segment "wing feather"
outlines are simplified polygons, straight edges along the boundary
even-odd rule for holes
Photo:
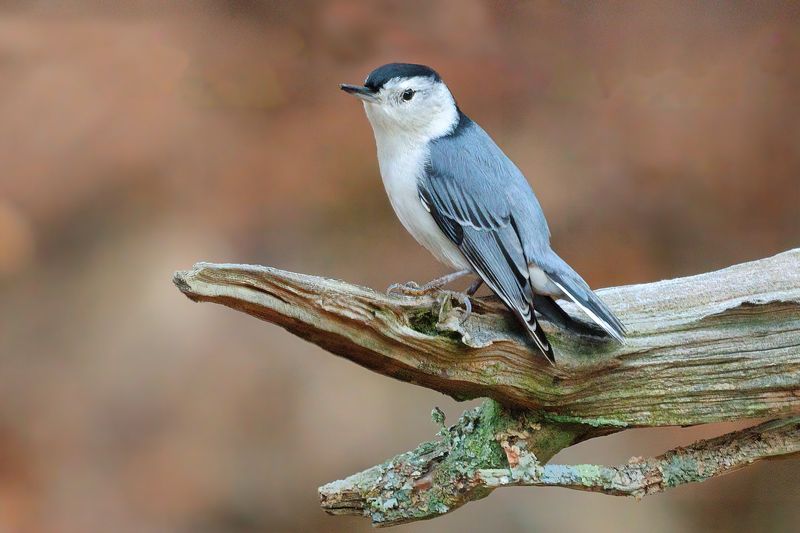
[[[460,248],[465,257],[487,284],[524,323],[543,352],[552,356],[552,350],[538,327],[533,309],[533,295],[528,266],[535,264],[543,270],[552,282],[614,338],[622,339],[625,334],[624,326],[575,271],[555,254],[550,247],[550,232],[538,200],[523,175],[484,131],[467,117],[461,113],[459,122],[453,133],[430,142],[430,156],[427,167],[418,184],[423,203],[445,235]]]
[[[489,204],[481,201],[463,185],[463,180],[457,181],[454,177],[441,173],[430,167],[419,187],[421,199],[442,231],[457,245],[469,263],[487,284],[526,327],[530,336],[545,356],[552,362],[554,358],[552,347],[538,324],[533,307],[533,295],[529,277],[528,266],[521,240],[508,208],[501,212],[489,210],[498,203]]]

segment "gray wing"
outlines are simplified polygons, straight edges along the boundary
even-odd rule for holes
[[[429,163],[419,185],[421,199],[441,230],[461,251],[470,264],[486,283],[526,327],[531,337],[548,359],[554,360],[552,348],[540,328],[533,309],[533,293],[529,278],[528,262],[513,194],[519,190],[517,179],[522,179],[527,190],[532,193],[521,175],[517,176],[511,170],[519,172],[483,131],[472,123],[456,136],[442,138],[432,143]],[[549,240],[549,233],[544,223],[545,241]]]

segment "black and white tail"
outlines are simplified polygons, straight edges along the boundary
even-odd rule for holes
[[[612,337],[622,343],[626,333],[625,327],[613,313],[591,289],[586,283],[570,266],[553,252],[547,265],[541,266],[552,282],[572,301],[596,323]]]
[[[527,327],[527,332],[536,345],[549,361],[551,363],[555,364],[555,357],[552,347],[540,325],[532,309],[529,317],[523,317]]]

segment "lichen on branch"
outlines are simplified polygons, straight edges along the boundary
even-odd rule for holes
[[[542,461],[547,461],[560,450],[596,432],[596,428],[572,424],[551,424],[535,413],[526,411],[515,412],[507,410],[492,400],[487,400],[480,406],[465,412],[454,426],[441,428],[437,440],[423,443],[413,450],[396,456],[382,464],[350,477],[321,487],[319,491],[323,509],[332,514],[354,514],[369,517],[374,524],[383,526],[430,518],[452,511],[470,501],[486,497],[495,487],[484,482],[479,475],[482,470],[508,471],[510,463],[516,465],[513,447],[516,442],[524,440]]]
[[[610,495],[634,497],[638,499],[685,484],[699,482],[737,470],[758,461],[778,457],[784,457],[800,453],[800,416],[787,419],[773,420],[744,430],[732,432],[712,439],[700,441],[686,447],[673,449],[658,457],[645,459],[640,457],[633,458],[626,464],[612,467],[588,464],[580,465],[545,465],[535,462],[523,468],[480,470],[477,475],[487,487],[496,488],[502,486],[551,486],[598,492]]]
[[[319,488],[322,509],[331,514],[366,516],[377,526],[390,526],[417,520],[429,519],[452,511],[471,501],[486,497],[496,488],[519,486],[558,487],[640,498],[685,484],[699,482],[740,469],[760,460],[800,453],[800,417],[773,421],[673,450],[654,458],[635,457],[621,466],[545,464],[559,451],[583,440],[607,434],[612,430],[583,425],[554,423],[536,412],[507,410],[490,399],[478,407],[465,412],[456,424],[439,432],[439,439],[424,443],[377,466]]]

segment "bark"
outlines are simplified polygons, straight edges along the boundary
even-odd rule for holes
[[[555,485],[640,495],[672,485],[654,481],[683,456],[679,453],[623,467],[580,466],[557,469],[542,465],[559,450],[579,440],[631,427],[686,425],[750,418],[783,418],[781,430],[759,429],[746,435],[781,436],[789,445],[754,449],[745,459],[729,458],[723,445],[710,451],[728,462],[718,468],[703,455],[692,458],[702,468],[694,478],[721,473],[762,457],[795,453],[798,439],[796,415],[800,414],[800,250],[792,250],[776,256],[696,276],[602,290],[598,294],[630,329],[624,345],[595,336],[572,334],[542,323],[555,348],[557,364],[553,367],[531,346],[511,315],[492,298],[473,300],[473,314],[461,325],[462,310],[448,291],[421,297],[393,297],[344,282],[257,266],[200,263],[190,270],[175,273],[175,285],[192,300],[217,302],[281,326],[335,354],[387,376],[440,391],[459,399],[482,397],[494,399],[476,411],[468,411],[455,427],[442,431],[442,438],[366,471],[322,488],[323,507],[334,513],[362,512],[381,525],[431,517],[489,493],[498,486],[520,484]],[[574,318],[584,319],[571,304],[560,302]],[[524,463],[525,469],[513,473],[515,459]]]

